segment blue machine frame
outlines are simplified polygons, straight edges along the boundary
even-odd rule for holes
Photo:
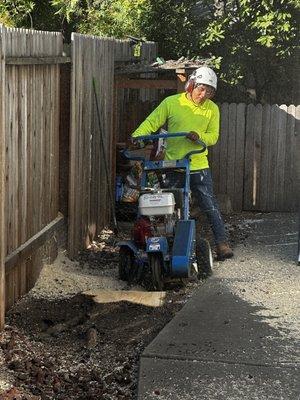
[[[200,140],[196,142],[201,145],[202,149],[189,152],[184,159],[179,160],[161,161],[147,161],[142,157],[134,156],[130,156],[127,150],[123,151],[124,156],[129,159],[141,161],[143,165],[143,171],[141,179],[141,191],[146,190],[147,176],[148,172],[160,170],[160,172],[177,169],[183,170],[185,174],[184,187],[176,190],[182,190],[184,199],[183,210],[183,218],[177,222],[175,230],[175,235],[171,254],[169,254],[169,246],[166,237],[152,237],[147,239],[146,244],[146,254],[160,253],[163,256],[165,272],[170,273],[171,276],[178,277],[190,277],[191,265],[194,260],[194,253],[196,231],[195,226],[195,221],[189,219],[189,203],[190,181],[190,166],[189,160],[191,155],[200,153],[206,150],[206,144]],[[140,141],[146,141],[157,140],[161,138],[178,137],[186,137],[187,133],[181,132],[169,134],[157,134],[137,137],[136,139]],[[133,241],[123,241],[118,244],[120,247],[123,246],[129,247],[138,258],[140,258],[140,251],[135,245]],[[163,189],[163,191],[168,191],[172,189]],[[166,265],[169,260],[169,266]],[[145,260],[147,258],[141,257]]]

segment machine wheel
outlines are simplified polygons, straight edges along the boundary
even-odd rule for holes
[[[133,253],[129,248],[125,247],[121,247],[119,251],[119,279],[126,281],[132,279],[133,270],[134,268],[133,264],[134,262],[133,257]]]
[[[211,248],[209,242],[205,239],[201,238],[197,240],[196,249],[196,255],[198,267],[198,279],[205,278],[211,275],[212,275],[213,258]]]
[[[149,255],[149,263],[151,271],[152,277],[152,285],[154,290],[158,291],[162,291],[164,288],[163,266],[163,262],[162,258],[160,254],[153,254]]]

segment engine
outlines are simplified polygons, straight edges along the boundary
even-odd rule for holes
[[[150,193],[142,194],[139,199],[139,214],[145,216],[155,216],[172,215],[175,210],[175,201],[173,193],[157,191],[156,193]]]
[[[139,199],[139,214],[142,218],[146,218],[150,221],[152,229],[152,236],[164,236],[169,237],[174,235],[174,230],[176,222],[178,219],[177,210],[175,210],[175,201],[173,193],[157,191],[156,193],[150,193],[142,194]]]

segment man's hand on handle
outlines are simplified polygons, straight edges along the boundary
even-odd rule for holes
[[[192,131],[188,133],[186,137],[190,140],[194,142],[195,142],[200,139],[199,134],[193,131]]]
[[[131,137],[129,141],[129,143],[127,143],[127,148],[130,150],[134,150],[141,149],[145,147],[145,143],[137,138],[133,138]]]

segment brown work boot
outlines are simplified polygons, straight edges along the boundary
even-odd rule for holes
[[[234,257],[232,256],[234,255],[232,250],[226,242],[222,243],[220,243],[216,246],[217,260],[221,261],[230,258]]]

